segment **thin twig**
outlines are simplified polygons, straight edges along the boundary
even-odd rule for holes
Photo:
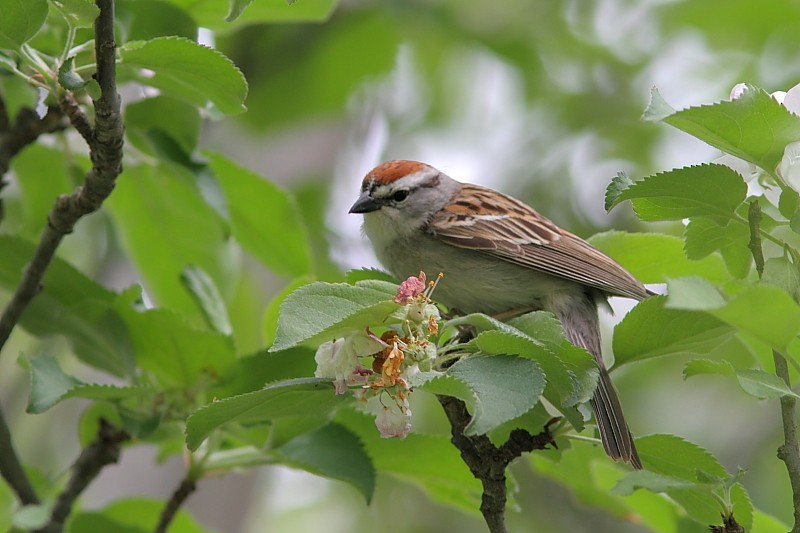
[[[48,215],[48,223],[45,228],[34,256],[26,268],[19,286],[0,317],[0,351],[4,345],[27,305],[40,290],[43,276],[64,236],[71,232],[75,224],[81,217],[98,209],[113,189],[116,177],[121,173],[122,163],[123,126],[120,111],[120,99],[116,91],[114,25],[114,0],[96,0],[101,13],[95,23],[95,39],[98,71],[96,75],[101,89],[101,97],[94,101],[96,120],[94,132],[95,141],[91,154],[93,166],[86,176],[85,184],[70,194],[60,196]]]
[[[794,523],[791,533],[800,533],[800,445],[798,441],[796,417],[796,398],[790,395],[785,395],[780,398],[781,410],[785,443],[778,448],[777,456],[785,463],[793,493]],[[777,375],[785,382],[787,386],[791,387],[788,365],[784,356],[776,351],[772,351]]]
[[[191,470],[182,481],[173,493],[162,511],[159,521],[154,531],[156,533],[165,533],[174,517],[182,505],[196,489],[196,480]]]
[[[66,486],[57,499],[51,513],[50,521],[38,533],[58,533],[62,531],[66,520],[70,513],[73,503],[89,484],[93,481],[106,465],[118,462],[122,443],[131,438],[124,430],[117,429],[101,418],[97,438],[82,451],[72,468],[72,474]]]
[[[90,149],[94,148],[93,144],[95,144],[94,131],[88,119],[71,92],[64,92],[59,101],[60,110],[69,118],[71,125],[76,129],[86,142]]]
[[[512,432],[508,441],[498,448],[491,441],[487,435],[467,436],[464,432],[471,418],[464,402],[456,398],[442,395],[437,397],[445,412],[451,425],[451,441],[460,452],[462,458],[473,474],[483,485],[482,501],[480,509],[491,533],[503,533],[507,531],[505,521],[505,510],[507,498],[506,487],[506,468],[512,461],[523,453],[538,449],[544,449],[549,445],[554,444],[552,437],[547,429],[536,435],[532,435],[525,430],[516,429]]]
[[[2,409],[0,409],[0,472],[11,488],[16,492],[20,502],[24,505],[38,504],[40,501],[29,479],[24,470],[14,449],[10,431],[3,415]]]
[[[15,292],[0,316],[0,352],[30,301],[41,289],[42,279],[63,237],[72,231],[75,224],[81,217],[98,209],[113,189],[115,180],[122,170],[123,125],[120,110],[120,100],[116,90],[114,26],[114,0],[97,0],[99,15],[95,22],[95,45],[97,61],[97,78],[101,91],[101,97],[94,102],[96,121],[94,132],[95,142],[91,148],[92,168],[86,176],[85,183],[71,194],[59,196],[49,214],[48,220],[34,255],[26,268]],[[0,431],[0,474],[22,498],[23,493],[27,500],[35,499],[35,494],[28,491],[30,486],[9,436]],[[4,139],[0,145],[0,171],[6,172],[11,157],[20,149],[21,139]],[[32,134],[21,138],[29,143],[34,141],[41,130],[34,128]],[[15,122],[15,128],[25,117],[21,111]],[[63,116],[59,108],[56,108],[59,119]],[[37,118],[30,123],[41,125]]]

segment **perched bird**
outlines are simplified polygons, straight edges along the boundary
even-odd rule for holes
[[[521,313],[536,310],[550,311],[561,321],[568,341],[593,353],[599,368],[599,381],[591,403],[606,453],[615,460],[622,460],[637,468],[642,467],[617,394],[602,359],[597,306],[613,295],[642,300],[650,294],[643,284],[612,259],[580,238],[562,229],[527,205],[509,196],[485,187],[458,182],[431,166],[420,162],[397,160],[383,163],[368,173],[362,181],[360,198],[351,206],[350,213],[364,214],[363,230],[371,242],[379,261],[400,280],[420,272],[435,273],[443,272],[445,276],[436,291],[436,299],[446,305],[464,312],[480,312],[492,315]]]

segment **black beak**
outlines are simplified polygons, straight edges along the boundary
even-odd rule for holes
[[[360,214],[372,212],[379,210],[382,206],[382,204],[374,199],[367,191],[361,193],[361,195],[357,201],[350,207],[349,213],[354,214]]]

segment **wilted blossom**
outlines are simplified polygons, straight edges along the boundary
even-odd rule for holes
[[[344,394],[350,387],[357,400],[376,416],[375,423],[382,437],[405,437],[411,429],[411,411],[409,407],[408,395],[412,392],[409,379],[421,370],[430,370],[437,355],[436,341],[430,338],[438,334],[440,315],[438,308],[431,302],[430,295],[435,287],[435,282],[426,283],[424,271],[417,276],[413,276],[401,283],[393,300],[403,306],[393,313],[383,323],[374,325],[388,328],[379,338],[367,328],[339,339],[324,343],[318,348],[315,358],[317,365],[315,376],[334,379],[336,394]],[[371,364],[363,361],[367,356],[372,358]]]
[[[409,407],[408,400],[405,399],[400,402],[393,402],[388,405],[382,405],[376,417],[375,423],[382,438],[405,438],[411,429],[411,411]]]
[[[371,355],[384,349],[388,345],[366,329],[362,332],[357,332],[347,337],[333,340],[320,345],[315,355],[316,366],[315,377],[330,378],[334,380],[336,394],[345,394],[348,385],[364,383],[367,373],[365,367],[361,365],[359,358]]]

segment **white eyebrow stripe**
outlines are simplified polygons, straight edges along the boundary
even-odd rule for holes
[[[484,215],[478,214],[476,215],[471,215],[471,219],[472,218],[476,220],[487,221],[493,221],[502,220],[510,218],[510,215],[506,214],[498,215]]]

